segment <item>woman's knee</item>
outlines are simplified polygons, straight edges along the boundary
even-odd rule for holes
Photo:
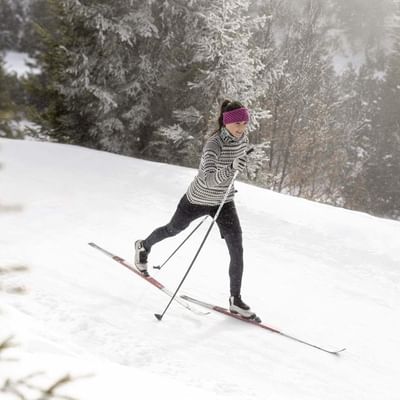
[[[242,234],[240,233],[232,233],[224,236],[230,253],[231,255],[235,254],[236,255],[242,255],[243,251]]]
[[[166,227],[167,232],[172,236],[174,236],[176,235],[185,229],[190,224],[182,223],[177,223],[173,221],[171,221]]]

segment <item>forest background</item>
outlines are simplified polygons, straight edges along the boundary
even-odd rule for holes
[[[216,129],[220,103],[226,98],[240,100],[251,109],[250,140],[256,150],[252,154],[243,180],[275,191],[389,218],[400,219],[400,5],[394,0],[163,0],[0,0],[0,137],[31,138],[74,144],[140,158],[196,168],[206,137]],[[21,76],[7,70],[4,60],[10,51],[26,53],[32,61],[32,72]]]

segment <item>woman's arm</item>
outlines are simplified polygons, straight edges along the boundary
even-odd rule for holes
[[[201,160],[200,169],[203,178],[205,183],[208,188],[212,188],[218,186],[233,176],[233,171],[230,165],[219,169],[217,167],[217,161],[221,151],[217,143],[209,141],[204,148]]]

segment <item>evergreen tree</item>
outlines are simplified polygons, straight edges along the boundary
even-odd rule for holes
[[[106,1],[51,0],[55,24],[39,27],[45,48],[40,58],[42,76],[33,79],[31,83],[38,96],[50,100],[42,108],[42,120],[53,137],[113,151],[153,158],[168,162],[180,162],[186,165],[196,165],[199,152],[211,122],[214,124],[219,104],[224,97],[239,98],[252,108],[253,122],[257,122],[264,114],[256,101],[265,92],[265,84],[256,80],[264,77],[264,65],[260,60],[267,55],[251,42],[254,29],[263,27],[265,19],[249,18],[248,13],[249,1],[237,0],[233,2],[221,1],[217,4],[195,1],[185,4],[177,0],[168,0],[161,3],[121,0],[111,6]]]
[[[33,58],[35,58],[46,49],[41,36],[43,27],[50,32],[55,33],[57,29],[55,22],[56,16],[59,12],[56,11],[56,3],[46,0],[30,0],[26,8],[26,21],[21,39],[21,48]]]
[[[166,70],[172,72],[167,81],[173,83],[172,87],[167,87],[169,115],[173,117],[166,126],[164,120],[157,131],[159,139],[150,145],[149,150],[153,152],[157,146],[159,152],[165,149],[164,156],[173,153],[170,159],[175,157],[186,160],[185,165],[197,165],[200,149],[205,139],[216,127],[216,121],[222,99],[238,99],[251,108],[252,119],[251,130],[257,127],[260,120],[268,114],[260,107],[261,99],[270,83],[271,71],[266,69],[272,64],[263,62],[269,55],[271,41],[261,40],[271,35],[268,29],[269,19],[252,15],[249,0],[239,0],[231,1],[221,0],[216,2],[193,1],[184,7],[176,6],[176,2],[167,1],[168,6],[183,21],[170,26],[167,37],[168,43],[168,51],[163,59],[166,63]],[[262,154],[261,147],[265,145],[259,139],[260,149],[253,156]],[[253,164],[253,176],[259,162]],[[176,22],[173,17],[169,20]]]
[[[400,109],[399,95],[400,81],[400,42],[399,27],[393,27],[393,52],[386,62],[385,75],[377,73],[377,65],[382,65],[382,60],[377,63],[370,60],[357,72],[353,71],[348,73],[350,79],[345,79],[342,90],[348,92],[347,100],[348,126],[348,134],[349,138],[347,172],[343,190],[345,206],[351,208],[371,213],[375,215],[398,218],[400,214],[399,197],[400,189],[398,175],[400,171],[400,152],[399,127],[400,121],[398,116]]]
[[[224,98],[238,99],[252,109],[253,123],[265,115],[258,106],[257,102],[258,98],[265,88],[257,84],[265,69],[265,65],[261,61],[261,50],[255,46],[253,35],[267,24],[265,16],[259,17],[249,16],[250,0],[220,0],[212,2],[198,1],[198,9],[195,15],[194,26],[198,29],[192,30],[192,35],[188,37],[188,41],[196,48],[196,54],[193,61],[198,64],[198,70],[195,78],[188,84],[195,94],[205,102],[204,110],[208,108],[209,112],[205,116],[206,127],[210,126],[211,121],[215,121],[215,117],[219,111],[219,106]]]
[[[381,95],[379,103],[379,114],[373,125],[374,131],[373,141],[374,147],[365,166],[365,177],[369,198],[368,208],[374,213],[379,215],[396,218],[400,217],[400,98],[400,2],[397,13],[396,24],[393,28],[393,50],[388,60],[386,72],[384,81],[382,85]]]
[[[152,46],[157,49],[153,52],[159,59],[152,61],[159,63],[153,96],[151,103],[151,120],[146,129],[147,144],[142,152],[143,156],[170,163],[175,163],[190,166],[197,166],[199,152],[200,154],[204,133],[204,118],[200,104],[202,99],[197,98],[188,86],[188,82],[196,76],[197,65],[193,60],[196,53],[196,49],[187,38],[196,30],[193,16],[197,10],[194,2],[183,3],[178,0],[167,0],[153,5],[153,12],[159,33],[158,37],[153,39]]]
[[[386,46],[386,31],[385,33],[387,19],[393,12],[392,0],[330,0],[327,12],[336,16],[335,24],[341,31],[347,43],[349,43],[355,53],[360,52],[368,54],[381,49]]]
[[[16,75],[6,73],[4,66],[4,62],[0,54],[0,137],[17,138],[22,138],[23,134],[15,126],[15,122],[19,119],[18,108],[18,101],[23,102],[20,98],[21,85]]]
[[[8,90],[5,71],[3,67],[4,63],[0,55],[0,136],[9,136],[11,133],[10,128],[8,122],[11,118],[12,113],[11,110],[11,101]]]
[[[40,74],[30,75],[24,84],[30,96],[30,102],[32,107],[31,114],[32,120],[41,126],[42,133],[57,141],[91,145],[85,138],[85,133],[78,137],[81,130],[73,132],[66,129],[68,117],[71,113],[62,93],[62,86],[67,84],[67,70],[72,64],[72,59],[67,49],[74,40],[73,29],[65,23],[67,10],[60,0],[39,0],[37,4],[49,18],[41,21],[35,20],[35,32],[40,41],[39,50],[36,56],[36,67],[40,69]],[[82,117],[82,132],[85,132],[85,121]]]
[[[24,10],[21,3],[10,0],[0,0],[0,50],[16,50],[20,48],[21,42],[21,38],[25,19],[25,15]]]
[[[157,76],[154,70],[158,66],[152,63],[151,52],[151,39],[159,34],[154,24],[150,4],[146,2],[120,0],[110,5],[107,1],[49,0],[52,6],[55,24],[51,29],[40,27],[46,49],[40,60],[40,66],[43,73],[38,79],[38,92],[50,90],[49,102],[42,116],[51,128],[50,133],[58,139],[63,138],[70,141],[126,154],[134,154],[136,149],[141,147],[141,141],[145,135],[141,128],[149,116],[152,85]]]
[[[368,190],[366,183],[366,164],[375,150],[374,139],[376,132],[374,125],[378,119],[381,88],[381,82],[376,73],[376,64],[368,63],[357,71],[350,66],[341,78],[341,105],[338,110],[336,117],[345,133],[346,141],[346,163],[343,167],[344,174],[342,180],[343,205],[348,208],[371,212]]]
[[[283,72],[272,86],[267,99],[267,104],[273,116],[267,121],[267,128],[270,133],[269,172],[271,178],[269,184],[272,189],[308,198],[334,202],[337,195],[336,187],[338,179],[335,166],[342,162],[342,156],[339,150],[343,139],[337,132],[334,114],[338,98],[338,90],[329,54],[329,49],[326,37],[326,29],[321,12],[321,2],[309,0],[300,19],[295,11],[288,20],[287,33],[281,43],[281,51],[284,63]]]

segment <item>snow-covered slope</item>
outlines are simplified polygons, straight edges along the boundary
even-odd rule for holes
[[[266,399],[315,399],[394,400],[399,398],[400,354],[400,280],[399,261],[400,223],[290,197],[240,183],[236,199],[244,233],[245,265],[243,296],[264,321],[289,333],[320,344],[343,346],[348,350],[337,358],[277,335],[220,315],[196,316],[176,304],[172,305],[161,323],[152,315],[163,310],[168,300],[165,295],[86,244],[92,240],[125,258],[131,258],[133,241],[147,235],[156,227],[168,221],[196,170],[133,159],[72,146],[0,139],[0,261],[0,267],[25,264],[30,271],[1,278],[4,286],[23,285],[28,289],[25,295],[0,293],[0,340],[13,333],[21,347],[11,351],[21,361],[12,363],[0,362],[0,378],[45,369],[50,378],[69,371],[74,375],[94,373],[93,377],[76,381],[63,391],[82,399],[151,398],[167,393],[171,398]],[[182,289],[185,293],[221,305],[228,305],[228,250],[214,229]],[[207,221],[165,268],[153,274],[173,290],[183,275],[208,226]],[[185,232],[154,247],[149,262],[160,264],[189,232]]]

